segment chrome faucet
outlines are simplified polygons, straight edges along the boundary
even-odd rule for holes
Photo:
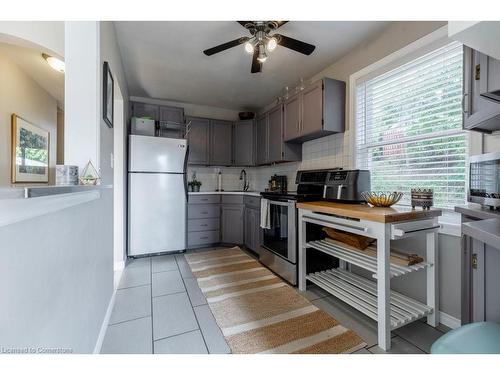
[[[249,187],[249,182],[247,180],[247,174],[245,170],[246,169],[242,169],[240,173],[239,180],[243,180],[243,191],[247,191]]]

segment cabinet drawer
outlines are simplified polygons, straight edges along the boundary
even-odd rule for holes
[[[191,195],[193,194],[189,195],[189,204],[215,204],[220,203],[220,195],[216,194],[200,195]]]
[[[219,234],[220,234],[219,230],[214,230],[212,231],[196,232],[192,232],[188,233],[188,247],[190,248],[217,243],[219,242]]]
[[[220,218],[220,206],[217,204],[194,204],[196,205],[188,204],[188,219],[197,219],[216,218]]]
[[[243,195],[222,195],[222,203],[225,204],[243,204]]]
[[[246,206],[258,209],[260,210],[260,202],[261,198],[260,197],[252,196],[244,196],[244,202],[245,206]]]
[[[218,230],[220,225],[220,221],[219,218],[213,218],[209,219],[198,219],[188,220],[188,232],[210,231],[214,230]]]

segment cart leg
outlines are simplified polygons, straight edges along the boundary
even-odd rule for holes
[[[377,301],[378,307],[378,346],[382,349],[386,351],[391,348],[391,336],[390,313],[390,224],[381,224],[379,231],[380,232],[377,238],[377,287],[378,297]]]
[[[303,214],[302,209],[299,209],[298,222],[298,247],[299,245],[298,254],[298,287],[300,291],[306,291],[306,245],[305,247],[306,239],[306,224],[303,220]]]
[[[438,261],[437,257],[438,239],[438,234],[434,232],[426,234],[426,262],[433,264],[431,267],[427,267],[426,273],[427,277],[427,305],[433,309],[431,314],[427,318],[427,323],[435,328],[439,323],[439,316],[438,312],[439,306],[439,293],[437,271],[438,273]]]

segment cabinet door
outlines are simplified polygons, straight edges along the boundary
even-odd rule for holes
[[[283,133],[282,129],[283,123],[283,110],[282,106],[277,106],[277,107],[268,112],[268,163],[277,162],[282,160],[284,156],[283,151]]]
[[[216,165],[227,166],[232,164],[232,122],[217,120],[210,120],[210,165]]]
[[[176,123],[184,123],[184,109],[179,107],[160,106],[159,111],[159,120],[162,121],[170,121]]]
[[[155,120],[159,120],[159,107],[160,106],[151,104],[134,102],[132,104],[132,117],[149,117]]]
[[[245,121],[239,121],[235,123],[234,128],[234,148],[233,152],[234,156],[234,164],[237,166],[252,166],[254,163],[254,120],[247,120]]]
[[[189,155],[188,162],[190,164],[209,165],[209,138],[210,120],[208,119],[192,117],[188,117],[186,120],[191,123],[190,126],[190,130],[188,135]]]
[[[257,149],[256,162],[258,166],[259,165],[266,164],[268,161],[268,125],[267,127],[268,118],[267,114],[260,117],[257,121],[257,137],[256,135]]]
[[[302,92],[301,125],[301,136],[307,136],[319,132],[323,129],[323,81],[319,81]]]
[[[480,95],[482,89],[484,90],[487,85],[481,80],[488,80],[488,57],[468,47],[464,47],[464,62],[463,66],[464,72],[463,116],[463,125],[465,129],[472,129],[485,131],[489,132],[495,129],[500,121],[500,104],[490,100]]]
[[[284,140],[287,141],[292,140],[300,136],[300,95],[297,95],[287,100],[284,104]]]
[[[244,205],[222,205],[221,219],[222,239],[222,243],[239,244],[243,244],[243,217]]]
[[[253,231],[251,224],[252,224],[252,209],[245,207],[244,212],[244,244],[247,248],[252,249]]]
[[[254,209],[252,209],[252,214],[251,212],[252,220],[252,230],[251,249],[256,252],[258,253],[259,251],[261,241],[261,237],[260,235],[261,231],[260,226],[260,210]]]

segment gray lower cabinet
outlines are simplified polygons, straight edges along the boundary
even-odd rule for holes
[[[232,122],[219,120],[210,120],[210,164],[212,165],[231,166],[233,161],[232,156]]]
[[[190,249],[211,246],[220,242],[220,195],[215,194],[211,195],[190,195],[188,205],[188,221],[187,226],[188,230],[187,239],[187,247]]]
[[[243,121],[237,121],[234,125],[233,140],[233,144],[234,166],[252,166],[255,164],[254,155],[255,148],[254,145],[255,129],[255,125],[254,120],[247,120]]]
[[[244,214],[244,243],[247,248],[259,254],[259,250],[261,242],[260,213],[260,197],[244,196],[245,209]]]
[[[209,142],[210,120],[205,118],[191,117],[187,117],[186,121],[189,125],[188,141],[189,149],[188,163],[198,165],[209,165]]]
[[[245,227],[244,233],[245,233],[244,243],[247,248],[258,253],[260,245],[260,210],[248,207],[245,207],[244,225]]]
[[[243,223],[243,218],[244,208],[243,204],[223,204],[221,207],[221,243],[239,244],[243,244],[244,240],[243,236],[244,232]]]
[[[496,130],[500,130],[500,103],[492,100],[482,95],[489,93],[493,85],[500,86],[500,60],[496,60],[468,47],[464,46],[464,60],[463,67],[464,71],[463,96],[463,128],[469,130],[475,130],[490,133]]]

